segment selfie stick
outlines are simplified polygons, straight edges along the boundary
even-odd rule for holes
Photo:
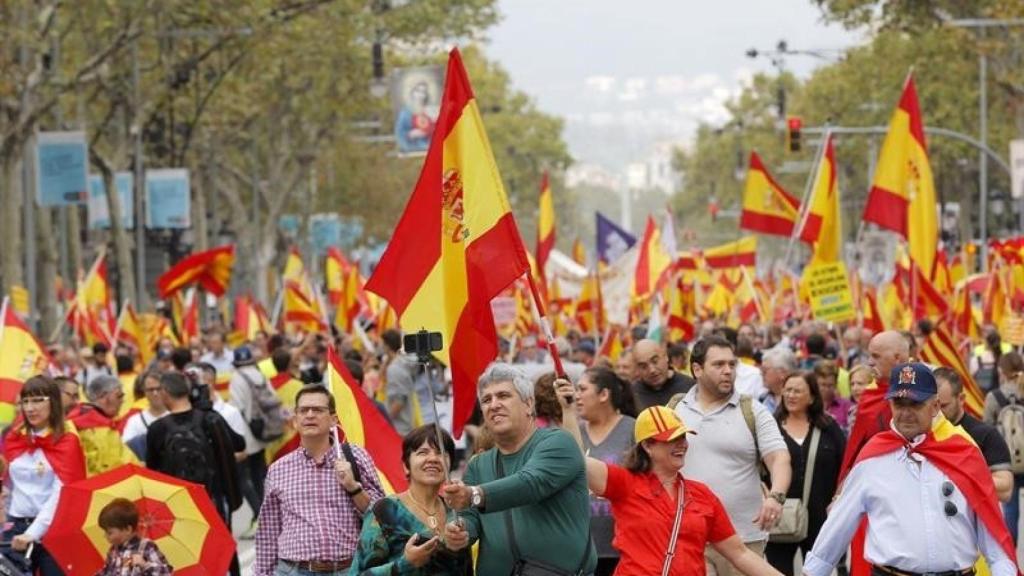
[[[432,372],[430,364],[432,357],[429,334],[427,330],[421,328],[417,333],[417,348],[415,352],[418,360],[421,365],[426,376],[428,389],[430,393],[432,411],[438,451],[441,455],[442,465],[447,483],[451,483],[451,473],[448,463],[448,456],[454,456],[446,454],[444,438],[438,413],[437,402],[433,382]],[[414,384],[410,394],[416,394],[415,383]],[[439,339],[444,337],[439,333],[434,333]]]

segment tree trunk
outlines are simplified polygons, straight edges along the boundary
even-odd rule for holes
[[[113,242],[119,281],[118,289],[119,301],[123,302],[127,299],[133,299],[136,293],[135,288],[134,268],[132,260],[127,231],[123,226],[122,214],[126,208],[121,206],[121,200],[116,185],[115,175],[112,171],[100,168],[106,192],[111,225],[110,229]],[[136,226],[140,223],[136,218]],[[134,304],[138,309],[138,303]]]
[[[37,277],[38,281],[37,300],[40,316],[40,327],[38,333],[43,337],[49,337],[57,327],[59,320],[57,305],[56,282],[58,259],[58,251],[56,241],[56,235],[53,224],[53,209],[46,207],[37,207],[36,212],[38,259]]]
[[[2,272],[2,291],[4,296],[9,295],[11,286],[18,285],[24,285],[24,277],[22,239],[22,216],[23,194],[21,160],[17,157],[10,157],[3,163],[3,177],[7,183],[3,198],[4,214],[4,225],[2,235],[4,248],[0,253],[0,272]],[[21,146],[15,154],[20,154]]]
[[[73,275],[76,279],[79,271],[83,269],[83,250],[81,234],[81,213],[80,206],[72,204],[68,204],[66,208],[68,216],[67,245],[69,265]]]

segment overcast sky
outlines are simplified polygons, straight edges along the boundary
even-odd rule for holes
[[[615,169],[646,155],[654,143],[665,140],[685,142],[700,121],[719,122],[726,118],[722,104],[754,73],[772,69],[766,58],[750,59],[744,54],[749,48],[772,49],[781,38],[787,40],[791,49],[839,49],[862,42],[862,34],[844,31],[840,26],[823,24],[819,8],[808,0],[500,0],[503,19],[489,34],[488,53],[509,71],[516,87],[532,95],[543,110],[567,119],[566,137],[574,156],[580,161],[601,163]],[[804,76],[823,62],[807,56],[791,56],[786,66]]]

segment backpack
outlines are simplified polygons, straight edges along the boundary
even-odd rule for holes
[[[1024,473],[1024,406],[1015,395],[1011,394],[1009,397],[997,388],[992,393],[996,399],[999,406],[996,418],[996,427],[1005,441],[1010,451],[1011,463],[1011,470],[1015,475]]]
[[[177,478],[199,484],[209,488],[212,484],[215,468],[214,457],[209,437],[206,432],[203,414],[198,410],[193,410],[191,422],[178,423],[173,414],[163,419],[167,427],[162,446],[160,458],[161,471]]]
[[[987,364],[979,362],[979,368],[973,375],[974,380],[983,391],[988,391],[997,388],[999,383],[997,371],[995,363]]]
[[[254,437],[263,442],[272,442],[283,437],[286,426],[286,420],[281,402],[275,392],[271,390],[265,377],[261,374],[258,382],[254,382],[243,370],[238,370],[237,374],[247,383],[252,392],[251,413],[248,425]]]

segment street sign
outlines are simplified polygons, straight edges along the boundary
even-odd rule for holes
[[[1024,139],[1015,139],[1010,142],[1010,156],[1011,178],[1012,185],[1011,192],[1012,198],[1017,199],[1024,197]]]
[[[863,233],[859,247],[860,256],[858,272],[864,283],[879,287],[891,281],[894,274],[896,243],[894,236],[888,232],[878,231],[871,231]]]

